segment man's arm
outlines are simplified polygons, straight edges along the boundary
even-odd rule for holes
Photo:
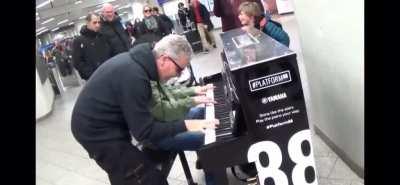
[[[184,119],[187,113],[191,107],[195,106],[195,102],[191,97],[187,96],[178,98],[173,96],[171,92],[162,86],[157,84],[157,82],[152,82],[152,93],[153,103],[151,109],[153,115],[157,120],[164,121],[170,121]]]
[[[88,79],[91,72],[88,70],[87,63],[84,58],[83,55],[82,51],[83,49],[83,44],[80,39],[80,36],[73,41],[72,58],[72,62],[74,67],[76,68],[80,75],[82,79],[86,80]]]
[[[122,111],[128,127],[133,136],[139,141],[148,140],[155,143],[161,139],[174,136],[178,133],[183,132],[187,130],[183,120],[165,123],[155,120],[150,111],[151,89],[150,82],[140,76],[145,74],[139,74],[135,68],[130,67],[119,73],[120,77],[116,79],[118,85],[116,85],[117,90],[120,94],[119,99]],[[128,82],[126,83],[119,83],[121,82]]]
[[[170,93],[173,97],[178,98],[182,98],[190,96],[194,96],[196,95],[194,87],[187,87],[183,85],[172,86],[170,85],[162,85],[164,89]]]

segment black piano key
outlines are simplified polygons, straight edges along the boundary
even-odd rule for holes
[[[225,90],[224,83],[221,81],[213,83],[215,87],[214,90],[214,99],[217,103],[218,104],[214,104],[214,117],[220,121],[220,123],[216,128],[215,130],[216,134],[216,141],[220,141],[224,139],[231,138],[233,137],[232,133],[231,122],[231,115],[232,109],[231,104],[226,100],[228,99]]]
[[[216,142],[220,142],[234,137],[233,134],[227,134],[229,135],[217,136],[216,138]]]
[[[218,132],[216,132],[216,137],[227,135],[232,135],[232,130],[222,130]]]

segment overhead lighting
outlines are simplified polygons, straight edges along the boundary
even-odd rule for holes
[[[51,2],[53,2],[53,0],[48,0],[36,6],[36,9],[43,7],[47,5]]]
[[[72,22],[67,25],[73,25],[75,23],[73,22]]]
[[[38,14],[40,13],[36,12],[36,16],[40,15]]]
[[[117,10],[126,9],[124,8],[129,8],[131,6],[128,4],[124,6],[118,8]]]
[[[126,5],[122,8],[128,8],[132,6],[129,4]]]
[[[78,2],[77,0],[74,4],[76,5],[82,3],[82,1],[80,0]]]
[[[58,27],[55,28],[51,30],[53,32],[58,30],[60,28]]]
[[[47,27],[42,27],[38,29],[37,28],[36,32],[39,32],[46,28]]]
[[[87,16],[82,16],[78,19],[83,19]]]
[[[41,23],[42,25],[50,22],[54,20],[54,16],[53,18],[51,18]]]
[[[36,34],[37,36],[49,30],[48,29],[47,27],[46,29],[45,29],[41,31]]]
[[[57,23],[57,25],[59,25],[65,23],[69,21],[70,20],[67,19],[63,20]]]

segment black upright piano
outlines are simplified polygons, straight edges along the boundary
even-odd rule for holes
[[[216,118],[220,120],[220,124],[215,130],[209,129],[205,131],[205,144],[198,152],[199,163],[203,169],[213,174],[217,185],[228,185],[226,171],[227,167],[252,163],[256,167],[258,184],[292,185],[307,184],[318,184],[310,132],[302,87],[295,52],[255,28],[247,32],[239,28],[219,34],[223,42],[223,51],[221,55],[223,67],[220,73],[204,77],[199,80],[205,84],[212,83],[217,87],[213,90],[207,92],[207,96],[213,97],[218,103],[214,105],[206,105],[206,119]]]

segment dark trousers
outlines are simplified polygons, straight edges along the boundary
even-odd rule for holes
[[[90,143],[86,142],[81,144],[88,152],[90,157],[93,158],[100,167],[107,172],[109,178],[112,185],[168,185],[166,178],[161,172],[160,170],[156,169],[155,164],[148,159],[143,152],[139,150],[128,141],[109,141],[105,142],[95,143]]]

